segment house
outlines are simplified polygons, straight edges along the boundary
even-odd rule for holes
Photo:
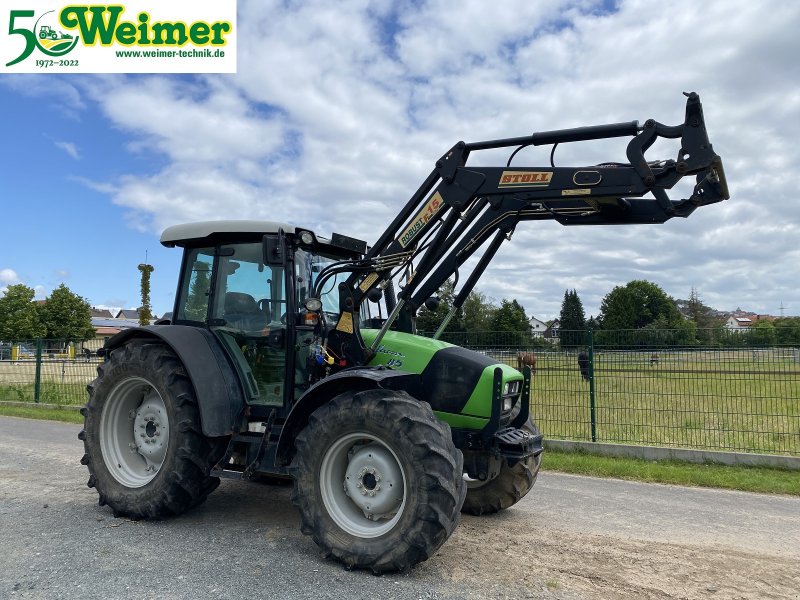
[[[107,319],[111,319],[115,317],[114,316],[109,309],[99,309],[91,306],[90,312],[92,317]]]
[[[550,324],[545,331],[544,334],[545,339],[552,341],[559,339],[560,323],[560,319],[554,319]]]
[[[132,320],[138,323],[139,317],[139,311],[142,310],[138,308],[136,309],[121,309],[117,314],[115,318],[117,319]],[[153,314],[153,318],[151,324],[157,320],[158,320],[158,316],[155,314]]]
[[[84,348],[87,348],[93,352],[102,347],[109,338],[123,330],[139,326],[138,319],[123,319],[95,317],[91,317],[91,324],[95,331],[95,338],[84,342]]]
[[[754,321],[748,317],[744,317],[730,316],[726,322],[724,328],[729,331],[741,332],[749,329],[753,325]]]
[[[539,320],[532,316],[529,320],[530,331],[534,337],[543,337],[545,332],[547,328],[547,324]]]
[[[139,309],[121,309],[115,316],[116,319],[130,319],[138,321],[139,317]]]

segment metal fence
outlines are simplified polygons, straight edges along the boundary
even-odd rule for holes
[[[96,375],[96,369],[101,359],[84,347],[82,343],[57,340],[33,340],[32,341],[1,343],[0,348],[0,401],[28,402],[65,405],[83,405],[87,400],[86,386]]]
[[[701,449],[782,454],[800,456],[800,346],[758,347],[743,336],[737,348],[735,339],[727,336],[714,346],[681,346],[668,344],[677,337],[673,332],[633,331],[576,332],[562,338],[581,342],[563,349],[558,340],[547,341],[540,339],[529,345],[502,345],[508,334],[481,333],[479,344],[470,343],[475,334],[452,334],[444,339],[478,350],[515,367],[519,366],[519,352],[532,352],[536,357],[536,371],[532,386],[531,407],[537,422],[547,438]],[[581,350],[586,352],[583,373],[578,361]]]
[[[634,332],[605,332],[599,337],[583,331],[577,338],[586,344],[562,349],[557,341],[533,340],[490,332],[450,335],[448,340],[475,349],[516,367],[520,351],[532,352],[537,358],[531,398],[532,411],[546,438],[780,454],[800,456],[800,346],[734,347],[729,341],[723,346],[670,346],[664,343],[638,345]],[[100,358],[84,351],[81,345],[41,340],[23,344],[12,356],[7,345],[0,346],[0,400],[82,405],[86,400],[86,385],[95,377]],[[582,374],[578,360],[580,350],[586,351],[587,366]]]

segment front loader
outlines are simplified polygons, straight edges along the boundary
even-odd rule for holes
[[[116,514],[138,519],[181,514],[207,499],[221,476],[291,478],[303,528],[326,553],[347,565],[379,572],[405,570],[432,555],[451,535],[462,511],[479,515],[506,509],[520,500],[534,485],[541,460],[542,437],[529,410],[531,371],[520,372],[487,356],[438,340],[450,317],[462,305],[502,243],[510,239],[519,221],[555,220],[565,225],[657,224],[729,197],[722,164],[709,142],[698,95],[687,95],[685,123],[669,127],[651,120],[537,133],[526,137],[453,145],[371,248],[365,242],[334,233],[328,240],[305,228],[283,223],[256,221],[201,222],[169,227],[160,242],[184,250],[174,309],[169,322],[124,331],[108,341],[83,414],[84,463],[101,502]],[[516,150],[502,167],[466,167],[470,153],[490,149],[551,145],[628,136],[627,161],[575,167],[540,167],[511,166]],[[452,310],[432,339],[415,335],[416,311],[453,275],[458,286],[467,259],[483,250],[457,291]],[[676,159],[649,161],[643,155],[658,137],[679,140]],[[695,177],[689,199],[671,200],[666,192],[684,177]],[[388,317],[373,317],[371,304],[383,300]]]

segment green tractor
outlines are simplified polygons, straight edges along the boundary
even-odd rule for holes
[[[170,227],[162,234],[161,244],[183,248],[183,259],[172,319],[152,326],[126,330],[108,341],[84,409],[84,459],[100,501],[117,515],[138,519],[182,514],[205,500],[223,476],[289,478],[295,483],[292,500],[301,513],[302,529],[329,555],[348,566],[382,572],[407,569],[431,556],[451,535],[463,511],[477,516],[510,508],[533,488],[540,465],[543,439],[529,411],[531,370],[518,371],[491,357],[440,341],[441,333],[519,221],[554,219],[565,225],[659,223],[728,197],[722,164],[709,143],[698,95],[688,94],[685,124],[669,128],[654,121],[595,126],[471,144],[458,143],[448,152],[374,245],[335,233],[328,240],[308,229],[283,223],[255,221],[201,222]],[[610,163],[589,167],[465,167],[470,151],[572,142],[630,135],[627,163]],[[432,339],[415,335],[415,312],[482,247],[482,253],[456,294],[452,310]],[[647,162],[642,155],[657,137],[681,138],[677,160]],[[671,201],[665,191],[689,174],[696,179],[690,199]],[[395,280],[404,282],[395,294]]]
[[[50,26],[46,25],[42,25],[39,30],[39,39],[49,39],[53,40],[64,39],[72,39],[72,35],[68,34],[60,33],[60,35]]]

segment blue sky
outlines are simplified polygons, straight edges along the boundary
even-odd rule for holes
[[[372,241],[427,175],[436,159],[456,141],[513,137],[548,129],[653,118],[668,125],[683,120],[684,90],[700,92],[712,141],[725,164],[733,199],[654,228],[564,228],[554,224],[521,224],[511,243],[503,247],[478,288],[494,300],[517,298],[531,315],[544,319],[557,317],[565,289],[576,289],[589,314],[597,314],[603,295],[635,278],[653,281],[674,297],[687,298],[693,286],[706,303],[721,310],[748,309],[760,313],[799,314],[800,206],[790,182],[800,158],[800,70],[799,61],[800,3],[681,0],[656,9],[644,0],[615,2],[507,0],[491,7],[479,0],[418,2],[364,0],[291,2],[238,0],[238,74],[197,76],[136,76],[0,75],[0,100],[5,134],[1,145],[0,287],[23,282],[43,297],[62,282],[97,306],[132,308],[139,305],[139,264],[146,256],[153,266],[152,303],[159,314],[171,308],[181,251],[162,248],[157,240],[163,228],[174,223],[221,218],[272,219],[310,227],[325,235],[336,231]],[[624,143],[564,144],[555,155],[559,165],[583,165],[624,159]],[[525,150],[514,161],[531,167],[548,163],[548,150]],[[677,148],[655,146],[651,158],[674,158]],[[507,155],[490,153],[478,164],[505,164]]]
[[[0,223],[0,239],[7,241],[0,268],[13,269],[19,281],[35,288],[39,297],[44,297],[62,282],[97,305],[132,307],[139,306],[137,265],[146,259],[159,267],[153,277],[153,303],[161,313],[171,307],[180,253],[162,247],[153,233],[138,231],[125,222],[128,209],[114,204],[108,194],[88,186],[86,180],[112,182],[121,176],[146,173],[157,161],[157,157],[128,152],[125,148],[129,138],[109,124],[95,104],[89,103],[77,110],[64,104],[58,93],[29,95],[0,86],[0,112],[12,117],[6,120],[4,142],[0,148],[3,187],[2,200],[4,217]],[[45,85],[51,76],[36,76],[38,85]]]

